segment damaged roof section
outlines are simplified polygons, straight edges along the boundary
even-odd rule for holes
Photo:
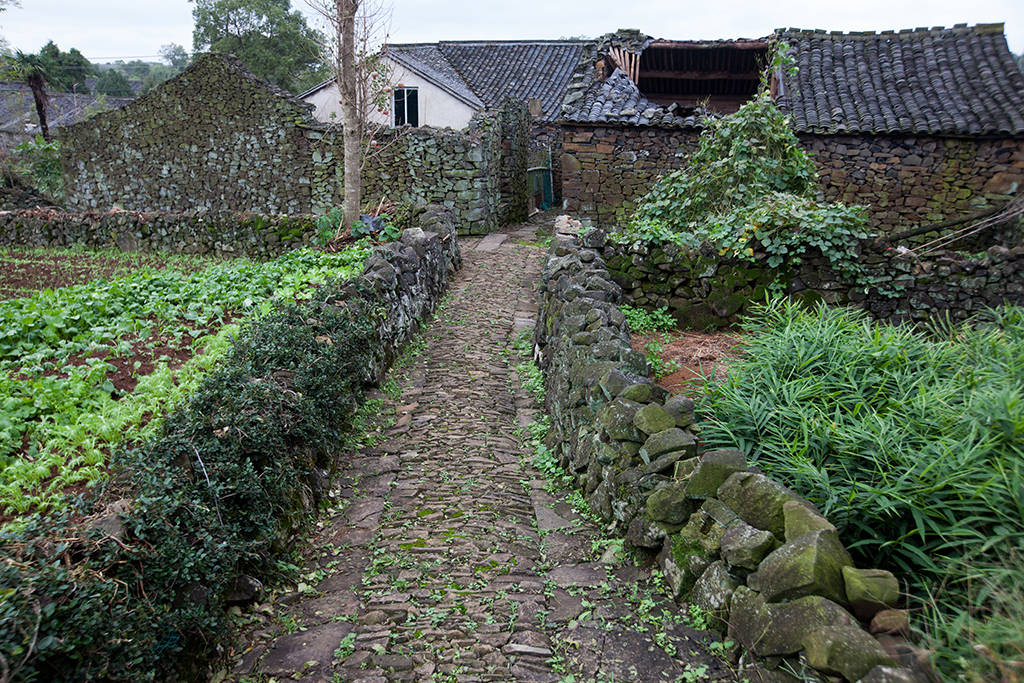
[[[808,133],[972,135],[1024,135],[1024,79],[1006,44],[1002,23],[899,31],[851,33],[780,29],[770,38],[754,40],[706,41],[666,41],[631,35],[624,40],[621,32],[604,37],[583,53],[567,89],[561,113],[566,122],[673,127],[699,127],[705,116],[732,111],[756,94],[761,71],[775,40],[787,41],[799,69],[795,75],[777,74],[777,104],[792,116],[795,130]],[[611,56],[617,46],[639,56],[638,79],[631,78]]]

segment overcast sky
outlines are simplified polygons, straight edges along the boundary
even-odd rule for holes
[[[765,36],[778,27],[820,28],[830,30],[883,30],[969,23],[1004,22],[1010,49],[1017,54],[1024,52],[1024,0],[916,0],[758,0],[520,0],[511,3],[482,0],[392,0],[391,42],[432,42],[440,40],[552,38],[599,35],[620,28],[636,28],[655,37],[677,39],[751,38]],[[187,0],[21,0],[21,6],[0,14],[0,32],[14,48],[34,53],[51,38],[64,50],[77,47],[93,62],[140,58],[155,59],[162,44],[178,43],[191,50],[192,6]],[[293,0],[293,6],[311,14],[302,0]]]

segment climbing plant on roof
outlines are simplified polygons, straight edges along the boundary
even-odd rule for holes
[[[818,172],[790,126],[789,118],[771,101],[766,75],[759,94],[733,114],[707,119],[696,149],[685,167],[663,176],[640,202],[631,223],[617,235],[619,242],[674,242],[688,247],[710,242],[722,255],[755,261],[765,257],[771,267],[799,264],[803,254],[810,248],[819,248],[838,272],[856,277],[863,271],[857,262],[859,241],[867,236],[865,208],[819,201]],[[778,69],[792,69],[786,58],[787,45],[780,43],[766,69],[766,74]]]

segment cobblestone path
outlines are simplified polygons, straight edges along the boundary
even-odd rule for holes
[[[452,284],[449,298],[423,333],[420,352],[394,374],[396,385],[383,409],[397,417],[380,444],[353,454],[339,477],[335,509],[323,519],[304,552],[303,582],[238,617],[249,624],[237,646],[235,669],[217,675],[234,680],[360,680],[523,681],[733,680],[732,671],[715,656],[716,638],[690,627],[686,613],[663,597],[656,574],[622,559],[618,544],[604,539],[577,496],[546,484],[520,434],[538,414],[535,399],[520,387],[512,342],[534,319],[533,291],[542,267],[543,249],[519,243],[537,239],[531,224],[509,234],[463,241],[464,266]]]

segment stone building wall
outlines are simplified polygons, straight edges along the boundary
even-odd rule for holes
[[[868,205],[871,224],[901,230],[971,213],[990,204],[1005,201],[1024,187],[1024,140],[917,137],[800,135],[801,142],[817,164],[825,197],[830,201]]]
[[[800,135],[801,143],[817,162],[826,199],[867,205],[872,228],[880,233],[891,233],[965,214],[1001,202],[1024,186],[1024,139],[967,139],[963,138]],[[587,218],[604,228],[625,223],[638,202],[659,176],[681,167],[696,144],[698,131],[647,127],[584,126],[563,124],[563,193],[565,210],[581,218]]]
[[[698,133],[692,130],[609,126],[580,126],[563,124],[562,155],[562,193],[564,210],[577,217],[590,219],[599,226],[607,227],[624,224],[632,214],[638,200],[646,194],[659,176],[682,166],[688,156],[696,147]]]
[[[120,208],[149,211],[241,210],[263,213],[308,213],[312,164],[302,123],[309,119],[309,107],[250,75],[236,59],[225,55],[205,55],[180,75],[120,109],[100,114],[63,130],[60,135],[65,176],[66,206],[73,210]]]
[[[310,107],[255,77],[231,56],[211,54],[200,57],[189,69],[124,108],[96,116],[61,133],[68,209],[105,211],[115,206],[134,211],[190,212],[199,211],[292,214],[319,213],[341,204],[343,169],[341,128],[313,121]],[[524,105],[510,103],[499,109],[478,114],[464,132],[423,127],[389,132],[379,139],[364,169],[364,206],[376,205],[382,197],[394,203],[439,204],[452,208],[462,232],[482,233],[526,216],[526,161],[529,120]]]

